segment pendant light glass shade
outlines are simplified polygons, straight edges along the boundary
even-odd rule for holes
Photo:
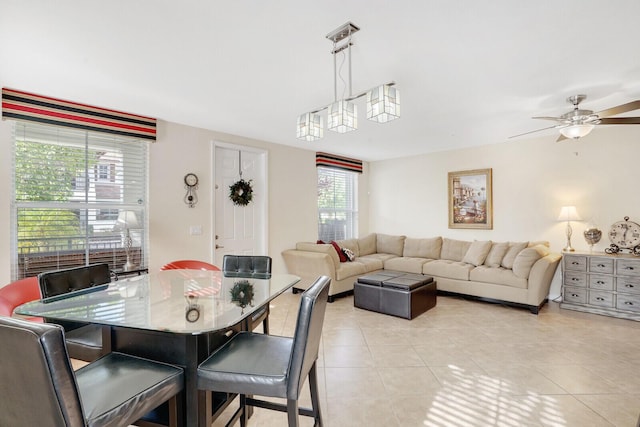
[[[381,123],[385,123],[396,119],[400,117],[400,92],[395,88],[388,85],[382,85],[373,89],[367,93],[367,119]]]
[[[313,141],[323,138],[323,119],[321,115],[314,113],[306,113],[298,116],[297,127],[297,138],[306,141]]]
[[[577,124],[571,125],[560,129],[560,133],[567,138],[571,138],[576,139],[583,137],[590,133],[594,128],[594,124]]]
[[[357,107],[354,103],[344,100],[339,100],[328,106],[328,129],[340,133],[346,133],[357,129]]]

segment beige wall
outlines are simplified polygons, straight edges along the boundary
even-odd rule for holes
[[[640,222],[640,194],[638,187],[640,180],[640,127],[634,126],[597,128],[588,137],[578,141],[555,142],[555,136],[550,133],[534,139],[518,140],[475,148],[370,163],[370,207],[369,218],[371,229],[382,233],[403,234],[413,237],[443,236],[466,240],[522,241],[529,240],[548,240],[554,251],[560,251],[565,245],[565,223],[556,222],[561,206],[570,204],[575,206],[584,221],[573,224],[572,245],[578,250],[589,250],[582,234],[588,219],[596,218],[605,235],[595,249],[601,251],[610,244],[606,233],[611,223],[620,220],[626,215]],[[493,230],[448,229],[448,171],[493,168]],[[552,296],[559,293],[558,274],[552,288]]]
[[[150,270],[156,270],[166,262],[176,259],[193,259],[213,260],[213,225],[212,180],[213,174],[212,151],[216,141],[265,149],[268,153],[268,215],[269,219],[268,236],[268,251],[274,261],[274,272],[284,272],[285,268],[280,253],[301,240],[315,241],[317,237],[317,198],[315,160],[315,152],[191,127],[160,120],[158,124],[158,141],[150,146],[149,224],[150,228]],[[0,225],[0,286],[10,281],[11,252],[10,247],[10,209],[12,121],[0,121]],[[200,179],[198,193],[199,203],[192,210],[182,201],[185,194],[183,178],[187,172],[195,172]],[[366,214],[368,209],[366,164],[365,171],[360,180],[361,199],[360,207],[365,214],[360,216],[360,229],[363,234],[369,229]],[[194,236],[189,234],[189,225],[201,225],[203,234]]]

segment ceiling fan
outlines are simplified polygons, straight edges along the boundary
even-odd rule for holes
[[[640,109],[640,100],[634,101],[594,113],[590,110],[579,109],[579,105],[587,96],[581,94],[568,97],[566,101],[574,106],[573,110],[558,117],[541,116],[532,118],[537,119],[550,120],[558,122],[556,125],[512,136],[511,138],[517,137],[545,130],[554,128],[559,130],[561,134],[558,138],[557,142],[570,138],[574,139],[578,139],[590,133],[596,125],[611,125],[640,124],[640,117],[620,117],[616,118],[610,117],[616,115],[635,110]]]

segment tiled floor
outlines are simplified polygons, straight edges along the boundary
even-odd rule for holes
[[[558,303],[549,303],[537,317],[526,310],[439,295],[437,307],[411,321],[353,308],[352,296],[328,303],[318,364],[323,419],[326,426],[419,426],[423,427],[504,426],[608,426],[635,427],[640,411],[640,323],[559,309]],[[286,293],[273,302],[270,320],[271,333],[291,336],[295,325],[299,296]],[[286,414],[257,408],[249,426],[286,426]],[[312,426],[312,420],[301,416],[301,426]],[[304,389],[302,403],[309,405],[308,389]],[[225,425],[217,421],[214,426]]]

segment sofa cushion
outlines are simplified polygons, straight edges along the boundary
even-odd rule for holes
[[[462,262],[474,265],[475,266],[481,265],[485,260],[488,254],[491,249],[492,243],[491,241],[473,241],[463,258]]]
[[[475,267],[473,265],[451,260],[433,260],[435,261],[428,262],[423,265],[423,273],[429,275],[444,277],[452,279],[465,280],[469,280],[470,271]]]
[[[421,274],[423,270],[423,266],[426,262],[430,262],[431,260],[425,258],[413,257],[395,257],[390,259],[389,259],[384,262],[384,269],[386,270],[406,272],[410,273]]]
[[[362,238],[358,239],[358,245],[359,249],[357,253],[359,257],[360,256],[370,255],[371,254],[376,253],[376,234],[372,233]]]
[[[354,261],[360,263],[364,266],[366,272],[369,272],[383,269],[384,260],[376,257],[372,255],[368,255],[363,257],[356,257]]]
[[[425,238],[421,239],[417,238],[406,238],[404,242],[404,247],[402,256],[407,257],[414,257],[432,259],[439,259],[442,246],[442,237],[436,237],[434,238]]]
[[[496,243],[494,242],[485,260],[484,264],[490,267],[500,267],[501,262],[509,248],[509,243],[507,242]]]
[[[515,259],[518,253],[527,247],[528,242],[510,242],[509,247],[506,253],[501,262],[501,266],[508,269],[512,269]]]
[[[340,280],[348,278],[354,276],[365,274],[367,271],[364,264],[359,262],[353,261],[355,262],[350,262],[341,264],[336,270],[336,280]]]
[[[536,246],[524,249],[516,256],[512,268],[515,275],[524,279],[528,279],[529,274],[532,267],[539,259],[549,254],[549,249],[542,245],[536,245]]]
[[[295,245],[297,250],[313,252],[325,253],[329,255],[332,259],[336,267],[340,266],[340,260],[334,248],[331,244],[319,244],[308,242],[300,242]]]
[[[528,285],[528,280],[519,277],[514,274],[513,270],[507,269],[500,267],[490,267],[484,265],[474,268],[470,273],[470,280],[472,281],[495,284],[507,286],[524,289],[527,289]]]
[[[453,239],[443,238],[441,253],[439,258],[443,260],[462,261],[463,258],[471,244],[471,242],[458,240]]]
[[[360,255],[359,251],[358,240],[356,239],[346,239],[342,240],[336,240],[336,241],[341,248],[345,249],[349,249],[353,252],[356,257]]]
[[[376,235],[376,252],[378,253],[391,254],[400,257],[403,255],[404,242],[406,238],[404,235],[400,236],[381,234],[380,233]]]

